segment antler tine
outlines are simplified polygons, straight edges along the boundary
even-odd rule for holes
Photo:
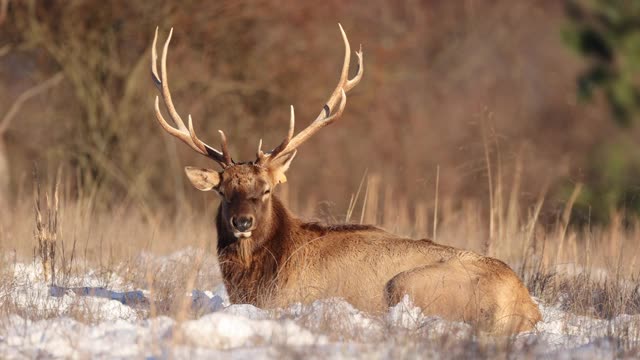
[[[349,41],[345,32],[343,28],[339,22],[339,28],[344,42],[345,50],[345,54],[339,82],[331,97],[329,101],[337,101],[336,95],[338,95],[340,91],[344,86],[348,80],[349,71],[350,63],[351,50]],[[327,104],[331,110],[335,104],[330,104],[332,105]]]
[[[281,144],[266,155],[263,153],[258,155],[257,162],[271,161],[276,158],[292,152],[320,129],[339,119],[343,112],[346,105],[346,93],[359,83],[364,73],[362,46],[356,53],[358,60],[358,67],[356,75],[351,79],[348,78],[350,61],[350,45],[346,34],[339,23],[340,31],[344,42],[345,50],[345,55],[339,81],[336,87],[323,107],[322,111],[309,126],[293,137],[294,125],[295,121],[292,106],[290,125],[288,134]],[[340,99],[340,103],[337,109],[334,108]]]
[[[154,81],[154,84],[160,89],[161,81],[158,75],[157,66],[157,49],[156,51],[158,33],[159,27],[156,27],[154,37],[152,44],[152,57],[151,62],[152,60],[151,66],[152,64],[152,77]]]
[[[319,121],[330,116],[331,113],[339,98],[340,90],[344,88],[348,81],[348,76],[350,61],[350,52],[351,54],[350,45],[347,36],[342,27],[341,24],[338,24],[343,40],[345,48],[345,54],[342,68],[339,81],[336,87],[320,113],[314,121]],[[348,91],[347,89],[344,90]]]
[[[294,134],[295,122],[295,114],[294,107],[292,104],[290,107],[290,120],[289,129],[286,140],[287,142],[288,143],[292,138]]]
[[[261,138],[259,141],[258,149],[256,154],[257,162],[263,161],[266,155],[265,154],[262,150],[262,144],[263,142]]]
[[[193,140],[194,145],[201,151],[198,152],[205,153],[206,155],[207,151],[205,145],[197,136],[194,129],[191,114],[189,114],[188,117],[188,129],[191,140]]]
[[[155,103],[155,110],[156,118],[161,127],[170,134],[179,139],[185,143],[197,152],[206,156],[206,152],[203,152],[193,141],[190,134],[186,133],[175,128],[168,123],[164,118],[160,110],[159,105],[159,98],[160,97],[156,96]]]
[[[348,80],[344,87],[346,92],[347,92],[357,85],[359,83],[363,76],[364,71],[362,45],[360,45],[359,51],[356,52],[356,56],[358,57],[358,67],[356,73],[356,74],[353,79]]]
[[[281,142],[282,143],[267,154],[270,156],[275,156],[280,153],[285,149],[287,148],[292,138],[294,133],[295,121],[295,114],[293,105],[291,105],[290,110],[290,120],[289,129],[286,138]]]
[[[161,112],[159,106],[159,97],[156,95],[155,106],[155,112],[157,121],[165,131],[184,142],[195,151],[214,160],[219,163],[224,167],[230,166],[233,162],[227,151],[226,140],[223,135],[223,151],[221,152],[201,141],[197,136],[194,129],[191,115],[188,115],[188,128],[184,123],[182,119],[176,110],[172,100],[168,81],[166,60],[167,60],[168,49],[174,28],[172,28],[165,42],[161,58],[160,71],[158,75],[157,60],[157,49],[158,27],[156,29],[152,45],[152,77],[154,82],[159,90],[166,108],[170,116],[177,128],[172,126],[166,121]]]
[[[340,118],[343,113],[346,106],[347,97],[344,89],[340,89],[340,97],[341,101],[337,110],[337,111],[327,118],[323,118],[315,121],[309,126],[296,135],[294,138],[289,141],[287,147],[278,154],[283,155],[289,153],[293,151],[319,130],[324,127],[330,124],[336,120]]]
[[[160,89],[163,96],[164,101],[165,105],[171,116],[171,117],[180,130],[185,130],[187,129],[182,119],[179,114],[178,114],[172,101],[168,80],[167,69],[166,63],[168,52],[168,48],[172,37],[173,29],[172,27],[163,47],[162,55],[161,59],[160,78]],[[154,37],[154,52],[156,52],[155,44],[156,40]],[[155,54],[156,59],[158,54]],[[156,32],[156,38],[157,36],[157,30]],[[157,71],[157,69],[153,69]]]
[[[358,66],[356,74],[352,79],[348,79],[348,75],[350,66],[350,45],[347,36],[340,23],[339,25],[338,23],[345,47],[345,55],[343,65],[339,82],[331,96],[314,122],[329,117],[337,102],[342,88],[345,93],[349,91],[359,83],[364,72],[362,46],[360,45],[359,51],[355,51],[358,58]]]
[[[218,130],[219,133],[221,137],[221,142],[222,154],[225,164],[229,165],[233,164],[233,160],[232,160],[228,150],[227,144],[227,140],[226,136],[222,130]]]

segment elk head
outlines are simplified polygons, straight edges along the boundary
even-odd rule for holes
[[[167,52],[173,29],[165,42],[162,54],[160,73],[158,73],[156,46],[158,31],[156,28],[152,53],[152,77],[159,90],[167,110],[176,127],[170,125],[164,118],[159,108],[159,97],[155,101],[155,111],[157,120],[163,129],[186,144],[199,154],[209,157],[221,166],[221,171],[191,167],[185,167],[187,177],[196,188],[202,191],[216,191],[222,199],[219,211],[218,232],[223,231],[232,235],[236,240],[253,238],[258,241],[265,238],[271,230],[272,202],[272,192],[278,184],[286,182],[286,172],[295,156],[298,147],[323,127],[330,124],[341,117],[346,104],[346,93],[360,82],[363,74],[363,58],[361,49],[356,54],[358,58],[358,71],[352,79],[348,78],[350,58],[350,46],[346,35],[340,25],[341,32],[345,47],[345,55],[339,82],[318,116],[309,126],[294,136],[295,115],[292,105],[288,135],[278,146],[267,152],[262,152],[262,140],[259,144],[256,159],[250,162],[236,163],[229,154],[225,134],[219,130],[221,138],[221,150],[217,150],[201,141],[196,135],[190,114],[187,127],[173,105],[168,83],[166,64]]]

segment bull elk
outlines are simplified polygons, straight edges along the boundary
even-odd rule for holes
[[[158,28],[153,41],[152,60],[152,76],[175,127],[166,122],[159,108],[159,97],[155,98],[155,112],[158,123],[167,132],[185,143],[196,152],[218,162],[222,171],[186,166],[185,173],[195,188],[202,191],[215,191],[221,198],[216,219],[218,239],[217,253],[225,285],[232,302],[252,304],[261,307],[279,307],[296,302],[308,303],[320,298],[340,296],[361,310],[379,314],[397,303],[406,295],[427,314],[470,323],[482,331],[498,334],[506,334],[530,330],[541,318],[537,305],[533,302],[527,289],[509,266],[499,260],[437,243],[427,239],[415,240],[398,237],[374,226],[349,224],[331,225],[303,221],[292,214],[274,193],[275,188],[286,181],[286,173],[296,154],[297,148],[322,128],[340,119],[347,101],[346,94],[359,83],[363,75],[363,55],[361,50],[356,52],[358,63],[356,75],[349,79],[350,47],[346,34],[339,26],[346,50],[339,82],[318,116],[309,126],[294,136],[295,115],[291,106],[289,129],[283,141],[271,151],[263,151],[261,140],[254,162],[235,162],[229,154],[225,134],[220,130],[221,141],[220,151],[206,144],[196,136],[190,114],[186,124],[176,110],[171,97],[167,74],[166,59],[173,28],[165,42],[158,72],[156,47]]]

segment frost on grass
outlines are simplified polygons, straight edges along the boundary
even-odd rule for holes
[[[104,287],[105,280],[92,271],[81,277],[75,277],[67,279],[66,286],[50,286],[45,283],[41,267],[36,264],[27,264],[17,263],[12,265],[13,277],[11,282],[3,284],[0,298],[3,302],[3,308],[15,314],[19,314],[27,318],[45,318],[66,316],[94,321],[113,320],[117,319],[132,320],[138,319],[135,308],[131,306],[137,299],[142,300],[143,296],[141,291],[131,291],[125,288],[123,280],[112,274],[108,282],[115,290],[109,290]]]
[[[334,298],[319,300],[309,304],[295,304],[283,309],[267,310],[244,304],[231,305],[223,286],[219,285],[209,290],[193,290],[183,295],[190,307],[189,317],[150,316],[149,291],[132,288],[116,275],[102,276],[90,271],[83,276],[67,279],[65,286],[51,287],[45,284],[36,266],[18,263],[13,266],[13,276],[9,285],[3,284],[1,296],[4,311],[0,317],[0,358],[69,357],[99,357],[120,358],[141,357],[178,358],[211,357],[261,358],[302,357],[334,358],[347,357],[367,358],[430,357],[440,358],[463,357],[491,357],[505,353],[523,356],[607,358],[628,354],[631,349],[640,345],[640,315],[620,315],[608,320],[579,316],[562,310],[560,305],[539,304],[544,318],[535,332],[521,334],[510,338],[495,338],[476,333],[469,325],[423,315],[407,296],[383,315],[372,316],[362,312],[343,300]]]

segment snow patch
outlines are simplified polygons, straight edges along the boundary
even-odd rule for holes
[[[333,298],[318,300],[308,304],[294,304],[282,309],[265,310],[246,304],[231,304],[223,285],[211,290],[193,290],[188,294],[196,318],[182,321],[163,316],[146,319],[138,309],[149,306],[145,291],[127,288],[116,275],[109,275],[106,281],[95,272],[88,272],[85,276],[69,279],[64,287],[51,287],[44,283],[37,266],[30,264],[14,264],[14,284],[0,288],[0,298],[14,305],[17,313],[0,318],[0,358],[70,357],[75,358],[129,358],[133,357],[186,358],[201,357],[216,358],[232,356],[249,359],[281,357],[283,349],[323,357],[392,357],[405,335],[420,334],[420,339],[436,339],[445,337],[457,347],[478,340],[472,328],[466,324],[423,315],[407,296],[381,316],[373,316],[357,309],[343,299]],[[597,319],[568,313],[559,306],[539,303],[543,318],[534,331],[512,337],[514,353],[525,351],[538,357],[591,358],[609,358],[618,356],[621,342],[627,347],[640,346],[640,315],[620,315],[610,320]],[[446,353],[430,347],[429,356],[446,357]],[[92,321],[77,321],[70,316],[79,312]],[[16,314],[29,314],[30,318],[44,320],[31,320]],[[176,257],[168,257],[163,261],[175,261]],[[175,255],[180,259],[188,255]]]

